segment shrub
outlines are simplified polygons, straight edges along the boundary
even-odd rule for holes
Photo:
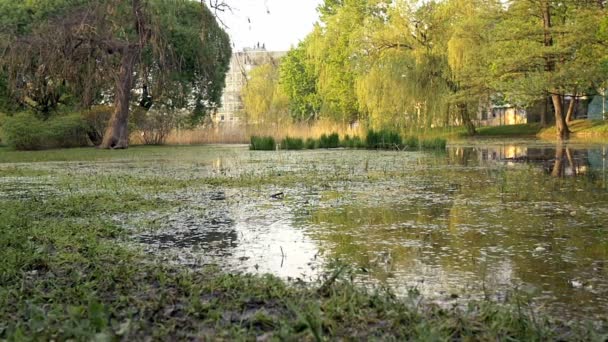
[[[293,138],[286,136],[281,142],[281,146],[280,144],[281,149],[290,150],[302,150],[304,147],[304,141],[300,138]]]
[[[179,114],[177,110],[163,106],[155,106],[148,110],[139,107],[132,111],[132,122],[139,133],[144,144],[149,145],[160,145],[164,144],[168,136],[176,126]]]
[[[321,135],[318,146],[320,148],[338,148],[340,145],[340,141],[339,136],[337,133],[333,133],[328,136],[325,134]]]
[[[274,150],[276,146],[276,143],[274,138],[269,136],[262,137],[256,136],[252,136],[251,139],[250,150]]]
[[[114,108],[111,106],[104,106],[100,105],[98,106],[93,106],[90,110],[83,112],[83,118],[87,125],[88,129],[88,134],[89,138],[94,145],[100,145],[102,141],[108,123],[113,113]]]
[[[312,138],[308,138],[305,143],[305,144],[306,149],[313,149],[317,148],[317,142],[316,140]]]
[[[50,148],[88,146],[87,129],[87,125],[80,115],[71,115],[55,117],[45,121],[40,120],[30,113],[21,113],[6,119],[3,126],[3,130],[7,145],[18,150],[37,150]]]
[[[399,149],[403,147],[402,137],[399,133],[389,130],[384,129],[379,131],[370,130],[367,132],[366,143],[367,147],[373,149]]]
[[[89,140],[87,134],[87,124],[82,118],[80,114],[72,114],[70,115],[53,118],[47,121],[47,126],[48,148],[52,148],[59,147],[64,148],[85,146],[89,145]]]
[[[436,150],[445,150],[447,145],[447,143],[446,139],[440,138],[436,138],[434,139],[422,140],[420,144],[421,148],[423,149]]]

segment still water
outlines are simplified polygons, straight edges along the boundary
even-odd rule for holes
[[[400,295],[415,289],[428,299],[447,305],[464,303],[469,299],[509,300],[515,292],[525,297],[542,310],[567,318],[608,317],[608,145],[555,145],[532,140],[508,141],[485,140],[451,145],[445,152],[336,150],[252,152],[244,146],[174,147],[136,150],[125,160],[114,159],[12,164],[0,164],[0,168],[30,168],[41,176],[0,177],[0,199],[14,199],[109,191],[119,196],[131,192],[172,203],[154,210],[111,216],[111,220],[132,232],[127,243],[141,248],[152,258],[197,268],[214,263],[229,272],[271,273],[286,279],[315,280],[339,261],[358,271],[357,281],[364,286],[389,285]],[[145,186],[149,184],[165,184],[160,188]]]
[[[230,271],[270,273],[286,278],[312,280],[337,260],[359,270],[359,281],[364,284],[388,284],[399,294],[415,289],[429,299],[449,304],[484,298],[507,300],[514,292],[524,296],[544,310],[567,317],[607,316],[608,312],[608,179],[606,145],[552,145],[531,141],[512,143],[486,141],[449,146],[447,153],[355,151],[249,152],[238,150],[210,161],[208,172],[235,179],[222,184],[176,194],[184,204],[176,211],[161,216],[160,228],[138,235],[137,239],[151,254],[164,256],[166,260],[195,266],[217,264]],[[249,176],[253,182],[242,181]]]

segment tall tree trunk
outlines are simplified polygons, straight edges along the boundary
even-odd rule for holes
[[[576,103],[576,93],[574,93],[569,104],[568,109],[566,116],[566,123],[570,123],[572,120]]]
[[[558,94],[552,94],[551,97],[553,102],[557,134],[558,140],[565,140],[569,139],[570,132],[567,125],[564,114],[563,116],[562,96]]]
[[[554,107],[554,111],[557,133],[558,139],[563,140],[568,140],[570,132],[568,128],[567,123],[563,114],[562,96],[558,94],[556,90],[551,91],[551,96]],[[552,24],[551,21],[551,16],[549,0],[541,0],[541,8],[543,20],[544,38],[544,47],[553,47],[553,41],[551,31]],[[545,72],[555,72],[555,61],[549,56],[545,56]]]
[[[115,96],[114,103],[115,107],[114,112],[110,120],[102,142],[99,148],[112,149],[124,149],[128,147],[129,137],[128,127],[129,107],[133,82],[133,72],[137,57],[136,49],[128,47],[123,50],[121,64],[120,72],[115,82]]]
[[[556,147],[555,161],[551,174],[554,177],[560,178],[563,177],[563,170],[564,148],[562,143],[558,143]]]
[[[475,135],[477,133],[476,130],[475,126],[471,119],[469,115],[468,109],[466,104],[458,104],[457,107],[461,119],[463,124],[466,128],[467,130],[467,134],[471,135]]]

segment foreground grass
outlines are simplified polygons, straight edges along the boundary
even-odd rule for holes
[[[433,305],[421,304],[418,298],[397,299],[386,290],[365,291],[353,285],[346,275],[337,271],[321,283],[305,285],[285,282],[271,276],[231,275],[219,273],[215,270],[197,271],[151,262],[143,262],[138,252],[115,243],[124,233],[109,222],[94,217],[137,209],[135,205],[148,206],[146,200],[134,198],[130,199],[131,206],[119,206],[108,198],[101,201],[91,210],[75,205],[80,199],[72,199],[51,202],[42,209],[37,201],[5,202],[0,208],[1,227],[0,256],[3,260],[0,269],[0,339],[15,340],[49,340],[188,339],[205,338],[238,340],[273,339],[323,340],[329,338],[451,340],[473,339],[478,340],[549,340],[553,339],[580,340],[602,340],[590,327],[565,325],[536,316],[523,305],[498,305],[487,302],[472,303],[466,308],[443,309]]]

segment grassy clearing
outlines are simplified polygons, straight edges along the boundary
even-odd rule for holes
[[[571,135],[576,138],[583,138],[608,137],[608,121],[588,120],[575,120],[569,124],[570,131],[574,134]],[[554,138],[556,134],[556,130],[555,127],[550,127],[540,131],[538,136],[550,138]]]
[[[541,130],[541,125],[534,123],[530,124],[509,125],[503,126],[495,126],[481,127],[477,129],[479,136],[495,136],[499,137],[516,136],[534,136],[538,134]]]

